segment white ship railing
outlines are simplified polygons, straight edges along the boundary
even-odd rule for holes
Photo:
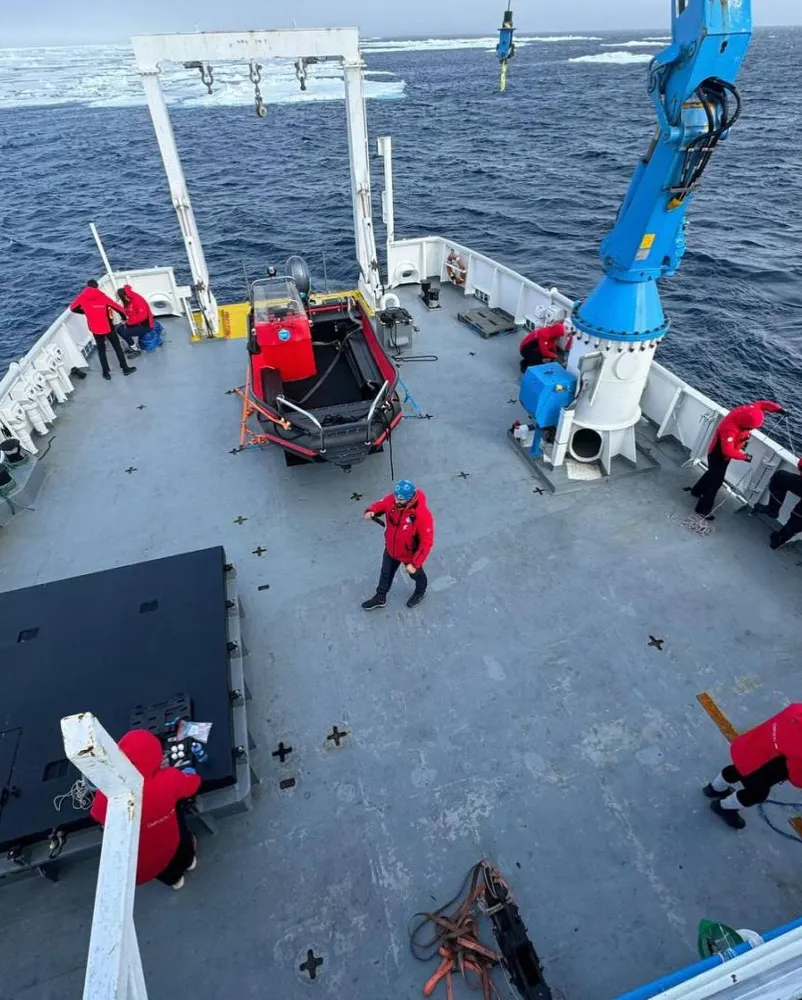
[[[133,916],[142,798],[143,777],[92,714],[82,713],[61,719],[61,727],[66,756],[92,784],[106,795],[108,803],[99,867],[83,995],[83,1000],[148,1000]]]
[[[19,415],[19,409],[14,406],[17,391],[33,374],[41,370],[43,361],[50,356],[52,347],[60,348],[63,367],[67,376],[74,369],[88,368],[88,356],[94,348],[94,342],[83,315],[72,313],[67,307],[20,359],[10,364],[8,370],[0,381],[0,421],[16,436],[28,439],[22,441],[31,451],[37,451],[34,422],[27,412],[18,423],[10,420],[13,410]],[[100,288],[112,297],[117,287],[129,284],[147,299],[156,316],[186,314],[186,301],[191,293],[189,288],[177,286],[173,268],[156,267],[115,272],[113,282],[107,275],[98,280]],[[37,419],[41,431],[41,421]]]
[[[426,278],[436,277],[493,308],[501,308],[514,317],[517,324],[530,328],[559,321],[573,309],[574,301],[554,288],[548,289],[484,255],[456,242],[437,236],[392,240],[387,245],[388,287],[417,283]],[[689,462],[704,463],[715,426],[727,410],[658,363],[653,363],[641,403],[643,413],[658,429],[658,438],[672,436],[689,451]],[[753,463],[731,462],[726,483],[738,497],[750,504],[757,502],[765,491],[772,474],[779,469],[796,470],[796,457],[787,449],[761,432],[754,432],[748,449],[753,457]],[[782,520],[798,500],[791,495],[781,516]]]

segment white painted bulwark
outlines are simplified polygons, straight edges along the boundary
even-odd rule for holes
[[[62,718],[61,727],[66,756],[92,784],[108,797],[108,806],[101,852],[83,996],[84,1000],[147,1000],[133,915],[142,797],[143,778],[94,716],[89,712]]]

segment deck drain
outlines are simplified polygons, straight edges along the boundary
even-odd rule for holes
[[[296,783],[296,778],[288,778],[280,781],[279,784],[279,788],[282,790],[286,790],[295,787]]]
[[[327,742],[332,743],[335,747],[340,748],[342,743],[349,734],[349,731],[345,730],[340,730],[336,725],[332,727],[332,731],[326,738]]]
[[[272,754],[273,757],[278,757],[283,765],[287,756],[288,756],[293,752],[293,748],[291,746],[287,746],[282,742],[280,742],[276,750]]]
[[[311,982],[319,980],[322,975],[321,967],[325,960],[320,956],[316,955],[314,948],[309,948],[298,957],[304,959],[298,964],[298,969],[304,981]]]

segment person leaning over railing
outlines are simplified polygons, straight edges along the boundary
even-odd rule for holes
[[[138,369],[128,365],[116,331],[110,319],[113,311],[124,317],[125,313],[123,307],[101,291],[96,280],[90,279],[85,287],[68,307],[73,313],[84,314],[89,331],[93,335],[97,349],[103,377],[106,381],[111,379],[106,350],[106,341],[110,342],[124,375],[131,375]]]

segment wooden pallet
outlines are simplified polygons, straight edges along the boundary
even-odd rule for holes
[[[513,332],[517,329],[514,317],[500,308],[491,309],[485,306],[464,312],[458,313],[458,319],[476,332],[484,339],[500,334]]]

